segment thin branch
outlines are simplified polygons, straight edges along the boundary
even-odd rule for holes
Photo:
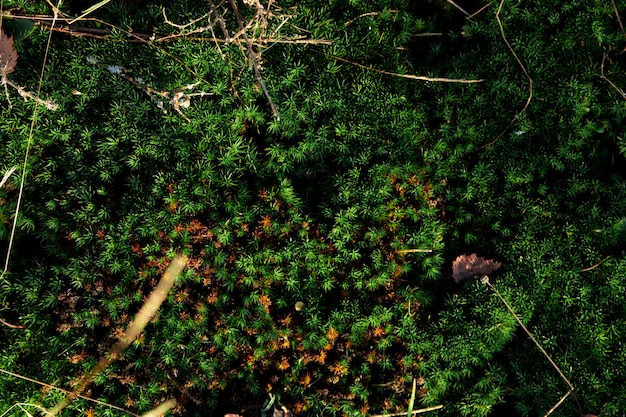
[[[39,104],[44,106],[50,110],[58,110],[58,105],[51,100],[46,100],[39,97],[39,95],[28,91],[6,77],[3,77],[2,82],[6,85],[13,87],[25,100],[32,100]]]
[[[487,275],[485,275],[481,278],[481,282],[492,290],[503,303],[507,309],[513,316],[517,322],[528,336],[547,359],[565,383],[569,390],[566,395],[562,397],[560,401],[553,407],[548,412],[544,417],[545,417],[552,413],[564,400],[567,396],[571,393],[575,399],[579,409],[581,417],[584,414],[577,398],[574,392],[574,388],[570,381],[567,378],[545,350],[526,327],[521,320],[508,303],[495,287],[491,284]]]
[[[503,39],[507,47],[512,54],[528,80],[529,88],[529,95],[525,104],[521,110],[515,115],[503,131],[494,139],[490,142],[476,149],[479,150],[487,147],[497,142],[506,133],[519,117],[528,108],[533,96],[533,81],[524,65],[513,49],[506,37],[500,15],[501,10],[505,0],[501,0],[495,16]]]
[[[604,65],[606,58],[607,60],[607,56],[608,55],[604,54],[602,59],[601,66],[601,72],[600,77],[606,81],[619,93],[622,98],[626,100],[626,93],[609,79],[605,76],[604,71]]]
[[[182,33],[176,33],[159,37],[155,37],[151,34],[132,32],[127,33],[131,36],[130,42],[157,43],[171,42],[183,38],[187,40],[198,41],[207,41],[226,44],[238,44],[242,42],[236,37],[226,36],[222,38],[216,36],[213,32],[213,24],[209,26],[198,28]],[[50,30],[72,36],[87,37],[98,39],[108,39],[113,33],[112,29],[94,28],[61,24],[52,28],[45,17],[29,17],[40,26]],[[304,36],[298,36],[294,37],[251,37],[247,39],[256,46],[260,46],[272,43],[324,45],[330,45],[334,42],[324,39],[309,39]],[[191,35],[205,32],[212,31],[212,37],[196,36]],[[115,26],[109,25],[111,27],[117,29]],[[97,21],[97,19],[91,19],[90,20]]]
[[[491,6],[492,2],[488,3],[482,7],[477,11],[470,15],[467,19],[471,19],[478,15],[479,14],[484,10],[490,6]]]
[[[210,5],[211,9],[209,13],[209,20],[208,18],[210,31],[213,38],[217,38],[216,37],[213,27],[214,26],[211,15],[215,12],[216,19],[219,19],[220,14],[219,16],[218,12],[212,2],[209,0]],[[224,58],[225,60],[225,56],[220,47],[218,42],[216,40],[215,42],[215,46],[223,60]],[[223,21],[219,21],[222,26],[223,31],[224,30],[226,29]]]
[[[617,19],[619,25],[623,35],[626,37],[626,32],[622,23],[617,7],[616,8],[615,0],[611,0],[612,5]]]
[[[217,19],[221,26],[223,34],[224,35],[226,39],[230,39],[229,31],[228,30],[225,24],[225,20],[219,10],[215,5],[212,0],[208,0],[209,4],[211,8],[210,12],[215,13]]]
[[[383,74],[393,76],[410,79],[431,82],[461,83],[479,83],[485,81],[482,79],[476,79],[472,80],[462,79],[436,78],[423,76],[419,76],[407,74],[400,74],[377,69],[358,63],[342,58],[332,55],[327,55],[336,60],[350,64],[364,69]]]

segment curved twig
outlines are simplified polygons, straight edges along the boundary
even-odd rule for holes
[[[509,50],[512,54],[528,80],[529,88],[529,95],[523,107],[512,119],[506,127],[497,137],[487,144],[476,149],[478,150],[483,149],[495,143],[506,133],[519,117],[523,113],[526,111],[530,104],[533,94],[533,81],[524,65],[510,44],[506,37],[500,15],[501,10],[505,0],[501,0],[495,16],[501,33],[502,38]]]

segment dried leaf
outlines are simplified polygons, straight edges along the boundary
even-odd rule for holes
[[[16,64],[18,56],[13,44],[13,37],[6,35],[2,28],[0,28],[0,69],[6,74],[13,72]]]
[[[293,417],[293,413],[285,407],[283,406],[279,409],[274,409],[272,417]]]
[[[455,282],[459,283],[478,275],[487,275],[500,268],[501,263],[478,256],[475,253],[470,255],[461,255],[454,260],[453,265],[453,273],[452,275]]]

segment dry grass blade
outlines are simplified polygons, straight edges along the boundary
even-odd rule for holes
[[[71,391],[60,388],[37,380],[21,375],[5,370],[0,368],[0,372],[16,378],[40,385],[48,389],[51,389],[66,393],[67,394],[71,394]],[[140,416],[122,408],[82,395],[78,395],[77,397],[91,402],[112,408],[130,415],[136,417],[140,417]]]
[[[122,337],[111,349],[107,355],[103,356],[93,369],[89,373],[85,374],[71,394],[57,404],[47,415],[55,416],[66,407],[89,386],[95,377],[102,372],[129,347],[132,342],[141,332],[155,314],[167,296],[183,269],[187,261],[186,257],[180,255],[173,259],[170,265],[157,285],[135,317]]]
[[[0,324],[10,328],[20,329],[24,329],[25,327],[26,326],[12,324],[0,318]]]
[[[14,173],[17,168],[16,166],[12,167],[6,171],[1,181],[0,182],[0,188],[2,188],[8,180],[13,173]]]
[[[74,19],[69,22],[69,24],[71,24],[82,19],[93,12],[102,7],[111,1],[112,0],[103,0],[98,3],[90,7],[84,11],[83,12],[79,17]]]
[[[582,269],[580,269],[580,272],[588,272],[596,268],[604,263],[609,258],[605,258],[599,262],[589,267]]]
[[[445,407],[442,405],[438,405],[436,406],[430,407],[417,410],[414,410],[410,413],[413,415],[420,414],[432,411],[436,411]],[[394,417],[405,416],[408,414],[405,412],[397,412],[399,413],[381,414],[368,416],[371,417]]]
[[[473,18],[479,14],[491,5],[493,3],[488,3],[482,7],[478,10],[469,16],[468,15],[468,19],[472,19]]]
[[[460,79],[438,78],[412,75],[408,74],[400,74],[377,69],[358,63],[342,58],[332,55],[327,55],[336,60],[343,62],[371,71],[387,75],[410,79],[431,82],[459,83],[479,83],[485,81],[482,79]]]
[[[22,168],[22,174],[16,209],[10,235],[4,268],[0,277],[0,281],[8,271],[10,258],[16,230],[24,189],[26,178],[26,169],[32,143],[35,121],[37,120],[38,106],[35,106],[29,130],[24,160]],[[39,77],[39,81],[36,96],[39,97],[40,95],[46,65],[52,37],[52,30],[48,36],[41,69]],[[56,11],[51,25],[53,28],[57,19]],[[2,80],[7,82],[6,73],[2,71]],[[56,10],[61,2],[61,0],[59,0]]]

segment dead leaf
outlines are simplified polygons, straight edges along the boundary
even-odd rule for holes
[[[13,72],[16,64],[18,56],[13,44],[13,37],[5,34],[1,27],[0,29],[0,69],[6,74]]]
[[[272,417],[293,417],[293,413],[284,406],[283,406],[279,409],[274,408],[273,415]]]
[[[454,260],[452,265],[453,271],[452,275],[455,282],[459,283],[478,275],[487,275],[500,268],[501,263],[478,256],[475,253],[470,255],[461,255]]]

